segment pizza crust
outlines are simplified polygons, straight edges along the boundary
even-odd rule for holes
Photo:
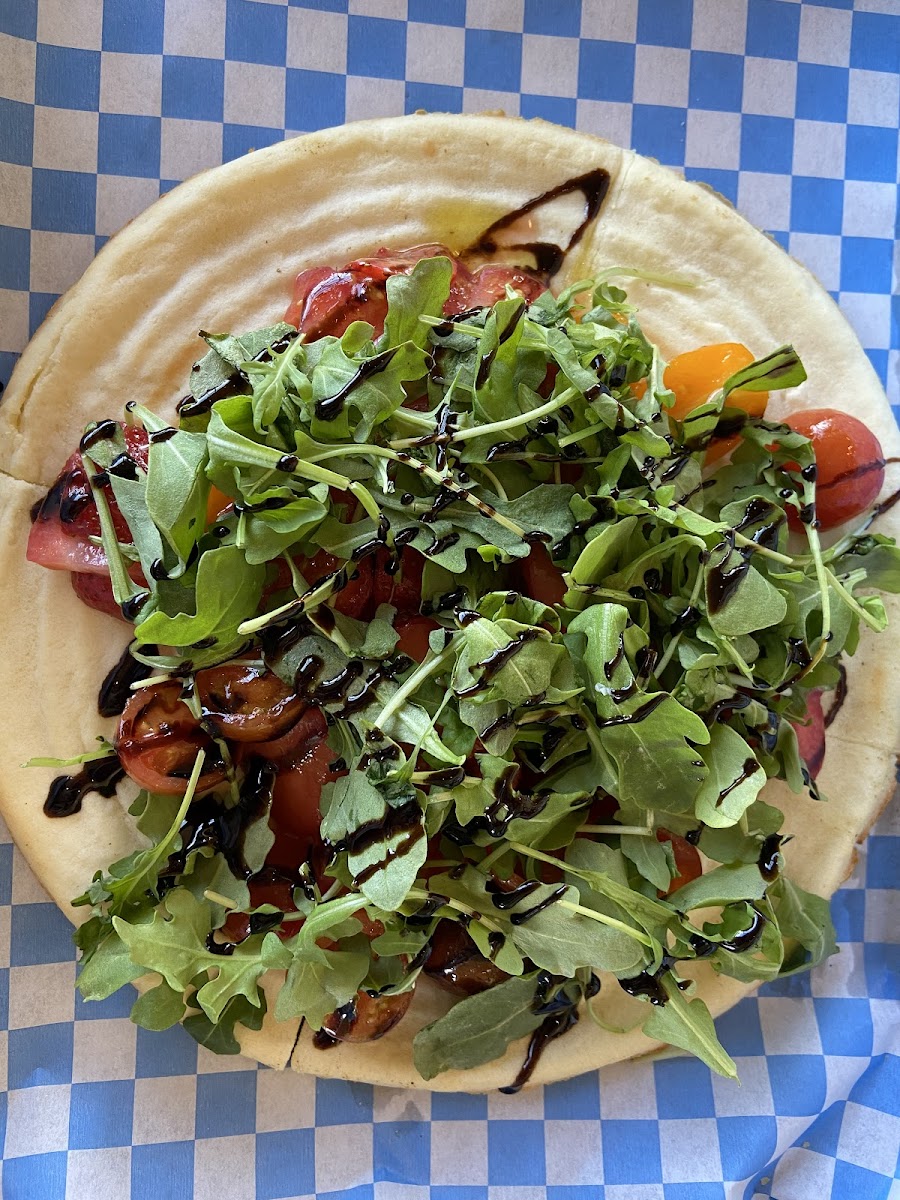
[[[550,187],[600,166],[610,171],[611,183],[603,208],[555,280],[560,287],[614,265],[690,280],[691,288],[625,282],[644,329],[666,354],[714,341],[743,341],[758,355],[791,340],[810,375],[803,387],[772,395],[773,415],[799,407],[834,407],[851,411],[878,433],[887,456],[900,453],[900,436],[874,370],[845,319],[813,277],[715,195],[660,166],[595,138],[546,124],[488,116],[417,115],[355,124],[297,138],[204,173],[170,192],[108,243],[77,285],[57,303],[21,358],[0,407],[0,595],[5,611],[0,667],[0,747],[8,767],[0,782],[0,810],[39,879],[73,921],[88,915],[68,904],[96,871],[140,843],[122,798],[89,797],[79,815],[51,822],[40,811],[53,770],[15,768],[32,755],[69,755],[112,733],[114,723],[98,718],[92,702],[102,677],[124,648],[128,631],[78,602],[64,573],[50,573],[24,560],[29,508],[50,484],[89,420],[118,415],[129,398],[172,416],[192,362],[205,349],[190,331],[250,329],[275,321],[288,304],[294,272],[327,262],[336,266],[383,246],[399,248],[435,240],[461,250],[497,218]],[[764,798],[785,808],[787,828],[796,835],[785,851],[788,872],[800,885],[829,896],[852,869],[855,849],[890,794],[900,731],[900,674],[890,669],[900,641],[900,603],[888,597],[893,626],[878,638],[864,633],[858,655],[849,664],[849,697],[831,729],[821,787],[830,802],[818,804],[770,782]],[[290,1061],[296,1070],[398,1086],[426,1086],[411,1066],[411,1039],[416,1030],[446,1008],[448,997],[425,981],[404,1021],[380,1042],[319,1052],[303,1030]],[[550,1082],[655,1049],[639,1030],[620,1036],[604,1033],[585,1016],[573,1031],[546,1048],[533,1082]],[[426,1085],[436,1090],[485,1090],[509,1083],[522,1059],[519,1044],[505,1058],[471,1071],[446,1073]],[[242,1037],[245,1052],[273,1066],[287,1063],[299,1026],[267,1019],[262,1031]],[[714,974],[700,963],[700,992],[716,1016],[753,989]],[[599,1011],[611,1024],[630,1025],[646,1011],[608,980],[599,998]],[[540,213],[540,236],[566,244],[572,209]],[[900,506],[878,522],[883,533],[900,534]]]

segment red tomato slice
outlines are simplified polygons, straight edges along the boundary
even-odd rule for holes
[[[310,845],[320,844],[321,814],[319,808],[322,786],[343,774],[330,769],[335,754],[324,739],[315,745],[299,760],[287,762],[276,778],[270,820],[270,824],[276,835],[276,845],[268,857],[274,862],[277,850],[277,861],[296,865],[302,862]]]
[[[111,581],[108,574],[102,574],[74,571],[69,576],[75,594],[87,606],[124,621],[121,609],[114,599]]]
[[[396,995],[371,996],[363,991],[358,992],[351,1011],[341,1010],[328,1016],[323,1023],[323,1028],[332,1040],[356,1044],[376,1040],[393,1029],[406,1013],[412,1001],[414,988]]]
[[[264,741],[255,743],[247,748],[251,752],[273,761],[283,763],[286,769],[305,758],[327,734],[327,725],[321,710],[311,704],[304,711],[295,724],[280,736]]]
[[[127,774],[142,787],[161,794],[180,795],[184,793],[199,750],[207,751],[197,790],[198,794],[220,784],[225,779],[225,768],[217,747],[181,699],[181,684],[175,680],[140,689],[129,701],[120,719],[115,740],[116,751]]]
[[[823,764],[826,748],[826,737],[821,695],[820,691],[814,691],[809,694],[807,701],[807,716],[810,724],[793,723],[797,737],[800,756],[804,761],[812,779],[816,778]]]
[[[280,738],[296,725],[307,706],[306,702],[271,671],[234,663],[224,664],[197,672],[195,682],[205,723],[221,737],[238,742],[257,742]]]
[[[417,662],[423,662],[429,651],[428,637],[431,631],[440,627],[438,623],[424,616],[399,617],[395,622],[395,629],[399,636],[397,650]]]
[[[816,516],[821,529],[829,529],[860,515],[873,504],[883,485],[885,460],[879,440],[863,422],[844,412],[828,409],[813,409],[792,413],[786,419],[786,423],[794,430],[811,438],[815,450],[817,470],[816,493]],[[788,511],[790,526],[797,531],[804,529],[792,506]]]
[[[507,283],[516,291],[522,294],[526,301],[532,302],[546,290],[546,285],[533,273],[525,269],[504,264],[489,264],[479,268],[473,273],[471,283],[464,296],[459,297],[464,303],[464,308],[472,308],[492,305],[498,301],[506,298],[506,289]],[[461,310],[456,309],[450,310],[445,305],[445,313]]]
[[[529,555],[525,559],[519,560],[518,569],[523,583],[522,590],[524,595],[548,606],[561,604],[567,589],[560,570],[553,562],[545,546],[539,542],[531,546]]]
[[[702,874],[702,862],[698,850],[684,838],[665,829],[660,828],[656,832],[657,840],[662,843],[671,842],[677,873],[666,892],[661,894],[667,895],[697,878]]]

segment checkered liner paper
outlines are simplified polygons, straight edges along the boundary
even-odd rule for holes
[[[900,0],[493,0],[31,0],[0,0],[0,379],[52,304],[121,225],[186,176],[284,137],[357,118],[414,111],[503,109],[603,134],[712,185],[813,270],[852,321],[895,406],[900,402],[900,306],[893,296],[900,101]],[[720,1036],[740,1069],[740,1088],[684,1057],[628,1065],[514,1096],[428,1095],[285,1075],[201,1050],[181,1029],[150,1035],[128,1022],[129,995],[86,1006],[75,997],[71,932],[11,844],[0,844],[0,1008],[5,1149],[1,1184],[5,1200],[329,1198],[396,1200],[877,1200],[900,1199],[900,948],[900,829],[896,804],[867,843],[858,868],[833,903],[842,952],[811,975],[764,988],[718,1022]]]

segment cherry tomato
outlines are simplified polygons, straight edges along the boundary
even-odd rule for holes
[[[812,779],[816,778],[823,764],[826,748],[826,739],[824,717],[820,692],[817,690],[809,693],[807,701],[807,712],[808,724],[792,723],[797,736],[799,752],[806,765]]]
[[[444,310],[447,315],[470,308],[489,306],[506,297],[506,289],[507,283],[516,291],[522,294],[526,301],[533,301],[546,290],[546,285],[532,272],[525,269],[505,264],[488,264],[477,269],[473,272],[470,284],[466,290],[460,289],[458,298],[454,298],[456,303],[461,304],[462,308],[450,309],[446,304]]]
[[[704,346],[678,355],[669,362],[664,374],[665,385],[675,393],[676,403],[669,411],[676,420],[682,420],[695,408],[702,404],[734,374],[754,361],[754,357],[747,347],[738,343],[723,343]],[[742,408],[755,418],[764,414],[768,400],[768,393],[739,389],[729,394],[727,401],[729,407]]]
[[[429,651],[429,633],[435,629],[439,628],[438,623],[424,616],[411,616],[407,617],[398,617],[395,623],[395,629],[399,636],[397,650],[419,663],[423,662]]]
[[[258,742],[279,738],[295,725],[307,706],[305,701],[270,671],[233,663],[227,663],[199,671],[195,680],[204,720],[219,736],[238,742]]]
[[[271,761],[282,763],[286,769],[294,763],[302,760],[327,734],[327,724],[320,709],[310,704],[303,712],[297,721],[281,735],[265,741],[254,743],[247,749]]]
[[[785,419],[790,428],[809,437],[813,442],[817,467],[816,496],[816,517],[821,528],[829,529],[858,516],[873,504],[883,485],[885,464],[882,448],[878,439],[864,423],[845,412],[829,409],[812,409],[792,413]],[[789,517],[792,529],[801,530],[802,526],[791,507]]]
[[[552,561],[546,547],[539,542],[531,546],[528,556],[518,562],[518,569],[523,582],[523,595],[549,606],[561,604],[567,589],[560,570]]]
[[[323,1027],[333,1040],[357,1044],[376,1040],[392,1030],[406,1013],[412,1001],[414,987],[405,992],[395,995],[371,996],[363,991],[358,992],[352,1005],[331,1014],[324,1020]]]
[[[233,501],[215,485],[211,485],[207,499],[206,522],[207,526],[214,524],[217,518],[232,507]]]
[[[331,766],[335,756],[327,742],[323,740],[314,745],[299,759],[287,762],[276,778],[270,815],[270,825],[276,835],[276,846],[282,849],[277,861],[295,865],[303,861],[309,845],[320,842],[321,813],[319,807],[322,787],[345,772],[333,772]],[[288,841],[293,842],[293,853],[286,853]]]
[[[179,795],[184,793],[199,750],[207,752],[197,789],[198,793],[208,790],[225,780],[225,767],[214,741],[204,730],[181,699],[181,684],[175,680],[140,689],[129,701],[120,719],[115,740],[115,746],[123,767],[131,778],[145,789],[162,794]]]
[[[662,843],[667,842],[671,843],[675,859],[676,875],[664,895],[669,895],[674,891],[702,875],[702,864],[698,850],[684,838],[665,829],[659,828],[656,832],[657,840]]]
[[[508,975],[480,953],[474,941],[458,923],[448,920],[439,920],[431,941],[431,949],[424,966],[425,973],[443,988],[458,994],[473,995],[507,979]]]

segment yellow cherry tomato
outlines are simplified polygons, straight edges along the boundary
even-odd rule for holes
[[[702,404],[734,374],[754,361],[754,357],[747,347],[738,343],[724,343],[704,346],[678,355],[668,364],[664,374],[664,382],[677,398],[669,412],[675,419],[682,420],[695,408]],[[764,415],[769,393],[739,389],[729,394],[726,405],[743,409],[755,418]]]

